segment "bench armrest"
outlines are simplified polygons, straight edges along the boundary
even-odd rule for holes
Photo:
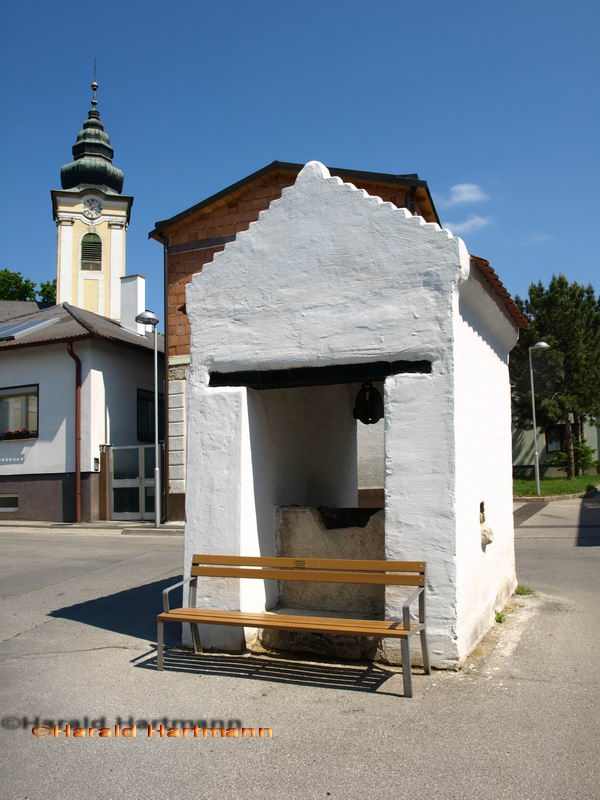
[[[168,587],[162,592],[163,600],[163,611],[167,613],[170,609],[169,606],[169,602],[168,595],[171,591],[184,585],[191,582],[197,581],[197,577],[194,576],[183,580],[173,585]]]
[[[419,597],[419,619],[420,623],[425,623],[424,614],[424,588],[423,586],[416,589],[405,601],[402,606],[403,622],[404,628],[408,630],[410,629],[410,607],[415,600]]]

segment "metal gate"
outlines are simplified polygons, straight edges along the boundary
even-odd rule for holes
[[[154,495],[155,491],[154,480],[155,452],[154,445],[147,446],[122,446],[112,447],[110,453],[110,518],[118,520],[129,520],[154,519]]]

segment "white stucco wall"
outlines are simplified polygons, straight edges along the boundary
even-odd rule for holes
[[[454,318],[455,358],[454,383],[455,426],[456,436],[457,528],[458,641],[461,657],[465,657],[494,621],[494,611],[501,610],[516,585],[514,551],[514,532],[512,511],[511,412],[508,355],[517,340],[517,329],[477,274],[472,274],[461,287]],[[484,502],[486,522],[494,532],[493,542],[482,548],[479,514],[480,502]]]
[[[0,355],[0,387],[39,384],[38,406],[39,410],[39,421],[38,438],[30,440],[0,440],[0,468],[3,475],[25,475],[72,472],[74,468],[75,363],[68,355],[65,343],[3,351]]]
[[[192,330],[188,404],[185,570],[192,552],[259,552],[266,556],[262,524],[279,501],[272,480],[281,463],[294,469],[295,480],[301,475],[292,442],[282,440],[281,453],[269,449],[275,410],[264,406],[270,391],[254,392],[241,388],[217,389],[208,386],[211,371],[261,370],[399,360],[426,360],[432,363],[431,374],[398,374],[385,380],[385,533],[387,558],[428,561],[429,619],[433,664],[453,667],[463,656],[467,637],[457,617],[470,596],[459,588],[458,580],[478,581],[477,577],[457,568],[458,517],[462,484],[458,479],[456,443],[464,428],[455,421],[454,341],[458,288],[469,276],[470,260],[463,242],[441,228],[330,176],[324,166],[311,161],[278,200],[195,276],[187,288],[187,308]],[[209,579],[203,583],[197,604],[226,608],[265,603],[259,591]],[[239,633],[205,632],[209,646],[231,645]],[[391,590],[386,593],[386,611],[395,616],[401,613],[399,596]],[[354,427],[350,405],[340,402],[338,416]],[[506,377],[491,367],[492,380]],[[304,506],[313,500],[293,500]],[[467,426],[466,439],[475,436]],[[476,358],[489,357],[484,350]]]
[[[73,472],[75,468],[74,444],[75,392],[75,362],[68,354],[65,343],[2,352],[0,386],[39,384],[39,437],[34,440],[0,440],[0,467],[3,475],[24,475]],[[94,471],[94,459],[100,457],[100,444],[137,445],[137,389],[153,390],[153,354],[94,340],[73,342],[74,353],[81,359],[82,378],[81,405],[82,439],[81,444],[81,471]]]
[[[377,423],[366,425],[357,421],[357,450],[358,472],[358,484],[360,488],[375,487],[380,487],[384,486],[385,468],[385,452],[384,429],[385,423],[383,419]],[[383,395],[383,386],[378,385],[379,390]]]
[[[72,259],[73,243],[73,222],[71,219],[65,220],[57,219],[57,303],[68,302],[72,302],[72,297],[73,289],[72,285],[73,279],[72,275],[73,269]]]
[[[259,391],[248,390],[248,403],[255,492],[264,491],[270,505],[355,506],[357,501],[356,442],[355,424],[352,415],[353,399],[359,387],[342,385]]]
[[[246,390],[242,388],[226,388],[204,391],[201,385],[190,384],[187,408],[188,439],[186,479],[186,516],[184,552],[184,575],[189,577],[191,558],[194,553],[224,553],[238,555],[242,554],[242,508],[249,497],[249,478],[247,475],[242,488],[242,472],[249,469],[247,450],[242,458],[242,438],[248,433],[244,419],[246,415]],[[201,607],[240,610],[240,588],[236,580],[215,578],[198,579],[197,605]],[[200,626],[204,647],[235,649],[242,646],[243,636],[241,630],[214,626]],[[256,546],[254,512],[245,523],[246,537],[249,525],[252,539],[243,545],[245,556]]]
[[[399,375],[388,378],[385,385],[385,439],[386,445],[385,500],[386,559],[427,561],[427,595],[429,641],[433,665],[450,667],[458,661],[456,552],[455,547],[456,525],[456,476],[454,462],[455,433],[453,425],[452,375],[446,358],[434,363],[432,375]],[[403,593],[393,586],[386,588],[386,615],[400,619]],[[386,656],[392,660],[397,660],[398,643],[384,642]]]
[[[125,242],[126,232],[125,223],[120,221],[114,221],[109,223],[110,239],[110,271],[109,275],[110,287],[110,301],[109,312],[110,318],[117,320],[121,320],[122,304],[121,294],[122,288],[121,280],[125,273]],[[138,328],[137,332],[144,332]],[[142,303],[142,310],[144,310]]]
[[[144,352],[117,345],[90,340],[75,345],[74,349],[82,360],[82,471],[94,470],[94,458],[99,458],[100,444],[110,444],[114,446],[142,444],[137,438],[137,388],[153,392],[154,386],[153,355],[151,351]],[[162,382],[162,366],[159,371],[159,378]]]

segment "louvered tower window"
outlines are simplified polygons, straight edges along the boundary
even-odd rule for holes
[[[81,270],[101,270],[102,266],[102,244],[100,236],[93,233],[88,233],[83,236],[81,247]]]

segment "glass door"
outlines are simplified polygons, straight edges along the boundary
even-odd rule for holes
[[[111,448],[111,519],[131,520],[154,519],[154,446],[121,446]]]

